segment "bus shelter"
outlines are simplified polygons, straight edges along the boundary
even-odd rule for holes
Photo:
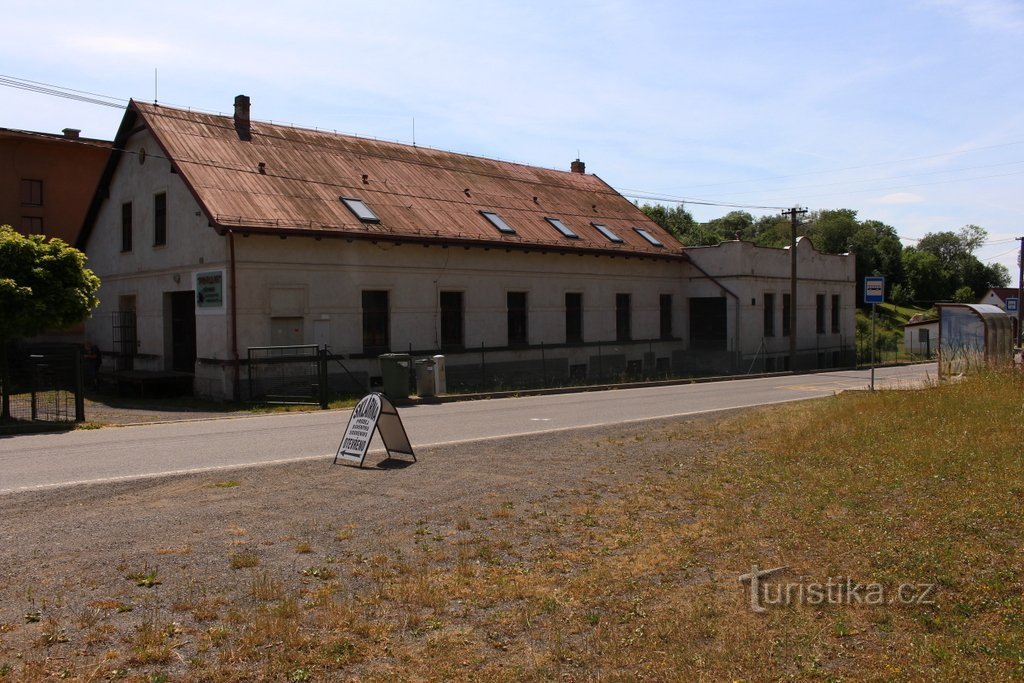
[[[1014,322],[1012,316],[996,306],[984,304],[939,304],[939,379],[973,372],[981,368],[1011,365],[1013,361],[1013,338]]]

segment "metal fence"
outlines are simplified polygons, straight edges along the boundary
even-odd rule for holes
[[[248,351],[248,372],[247,397],[250,402],[273,404],[297,404],[326,405],[325,354],[317,345],[250,347]]]
[[[893,342],[894,337],[876,337],[874,347],[874,361],[875,365],[923,362],[936,359],[938,355],[937,343],[908,350],[905,345],[902,338],[898,338],[898,343]],[[870,336],[857,340],[856,356],[857,366],[861,367],[869,365],[872,359],[872,345]]]
[[[408,350],[408,394],[416,394],[416,360],[444,355],[447,393],[468,393],[598,385],[732,375],[745,375],[789,371],[789,353],[766,353],[763,348],[754,353],[743,354],[723,349],[692,349],[677,339],[572,345],[537,345],[519,348],[487,348],[450,350]],[[254,347],[248,348],[247,369],[240,396],[252,403],[326,405],[334,398],[384,389],[383,371],[373,356],[360,356],[349,360],[313,345]],[[854,367],[858,348],[848,343],[797,348],[796,371]]]
[[[36,422],[67,423],[84,421],[84,380],[81,348],[76,345],[47,345],[43,346],[14,346],[8,351],[9,385],[1,388],[7,395],[11,420]]]
[[[428,357],[439,353],[445,356],[448,393],[461,393],[593,385],[781,372],[789,370],[789,353],[739,353],[725,349],[694,349],[679,341],[657,341],[595,343],[579,346],[560,345],[552,346],[539,345],[518,351],[505,348],[450,351],[409,351],[413,358]],[[855,362],[855,348],[851,343],[798,349],[796,370],[807,370],[852,367]]]
[[[112,318],[112,336],[114,349],[113,356],[114,367],[115,371],[130,371],[134,369],[134,361],[138,351],[137,315],[135,310],[114,311]]]

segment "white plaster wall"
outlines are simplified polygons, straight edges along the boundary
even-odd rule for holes
[[[938,352],[938,334],[939,320],[929,323],[904,327],[904,346],[906,352],[915,354],[924,355],[929,352],[934,355]],[[927,343],[919,340],[919,329],[928,329],[930,339]]]
[[[692,260],[721,284],[717,284],[691,266],[687,273],[687,297],[727,296],[729,350],[738,350],[745,355],[756,354],[763,340],[767,354],[786,354],[789,349],[789,336],[783,336],[782,303],[784,294],[789,294],[791,266],[789,249],[766,248],[742,241],[729,241],[714,247],[691,248],[686,251]],[[797,343],[800,350],[814,350],[854,344],[856,303],[855,262],[853,255],[828,255],[816,251],[809,240],[800,237],[797,246]],[[775,293],[775,333],[774,337],[764,337],[764,293]],[[816,332],[816,297],[819,293],[826,296],[825,335]],[[832,295],[840,296],[839,333],[831,332]],[[723,286],[737,297],[723,293]]]
[[[683,264],[677,262],[480,249],[355,241],[255,236],[236,238],[239,298],[238,320],[240,346],[269,345],[271,316],[299,316],[304,319],[306,342],[313,343],[314,320],[329,320],[331,351],[347,354],[362,353],[362,290],[388,290],[391,309],[391,346],[394,351],[436,349],[440,341],[439,299],[440,291],[463,291],[465,347],[499,347],[507,345],[507,291],[527,292],[529,344],[564,344],[564,294],[570,291],[583,293],[584,341],[613,341],[615,337],[615,294],[631,293],[633,339],[649,339],[659,337],[660,294],[673,294],[675,330],[682,330]]]
[[[160,150],[148,132],[141,132],[130,138],[111,183],[109,196],[102,205],[86,246],[89,267],[100,277],[99,306],[86,324],[86,334],[105,351],[113,350],[112,313],[118,309],[120,296],[133,294],[136,298],[139,347],[138,369],[164,370],[169,362],[165,326],[164,293],[191,290],[193,272],[227,267],[226,239],[209,226],[199,207],[178,175],[172,172],[169,161],[160,157]],[[199,315],[197,319],[197,345],[201,358],[208,348],[223,358],[227,342],[226,315]],[[165,246],[154,246],[154,195],[161,192],[167,194],[167,238]],[[133,249],[129,252],[121,252],[121,206],[128,201],[133,202]],[[138,152],[146,149],[146,161],[140,165]]]
[[[993,305],[1004,310],[1006,306],[1006,302],[993,292],[990,289],[983,298],[977,303],[984,304]]]

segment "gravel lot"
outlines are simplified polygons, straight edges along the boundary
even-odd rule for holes
[[[8,665],[10,680],[33,680],[23,672],[60,672],[87,681],[86,671],[113,670],[124,661],[115,654],[145,619],[176,623],[182,632],[174,652],[180,676],[195,653],[195,637],[210,624],[180,606],[215,599],[226,605],[248,600],[252,578],[258,570],[285,582],[285,591],[316,587],[308,568],[329,565],[357,591],[361,588],[357,566],[375,553],[399,554],[411,551],[424,533],[456,537],[471,525],[475,534],[503,534],[505,523],[497,509],[569,509],[643,478],[645,474],[702,446],[697,436],[713,416],[690,419],[694,442],[651,439],[663,425],[655,422],[425,449],[413,465],[379,468],[381,453],[369,455],[364,469],[322,461],[0,496],[0,665]],[[256,556],[258,568],[232,568],[232,558],[242,551]],[[139,586],[137,579],[155,570],[157,586]]]

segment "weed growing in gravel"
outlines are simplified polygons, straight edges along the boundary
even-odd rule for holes
[[[254,551],[248,550],[243,550],[229,554],[229,563],[231,568],[236,570],[239,569],[257,567],[260,563],[259,557]]]
[[[60,624],[57,619],[53,617],[48,617],[42,624],[37,642],[45,647],[49,647],[58,643],[65,643],[69,640],[64,628]]]
[[[129,660],[132,665],[143,666],[157,664],[163,664],[169,661],[172,655],[172,645],[171,640],[179,629],[177,624],[158,625],[152,617],[147,617],[137,628],[131,642],[133,653]]]
[[[305,568],[301,572],[303,576],[312,577],[326,581],[335,578],[337,574],[334,570],[323,564],[322,566],[313,566]]]
[[[136,585],[140,587],[151,588],[161,584],[162,582],[158,577],[159,571],[157,567],[150,567],[147,562],[143,569],[139,571],[130,573],[126,575],[126,579],[134,581]]]
[[[274,601],[282,599],[284,595],[281,582],[273,579],[269,573],[264,571],[254,575],[249,584],[249,591],[253,598],[262,601]]]

